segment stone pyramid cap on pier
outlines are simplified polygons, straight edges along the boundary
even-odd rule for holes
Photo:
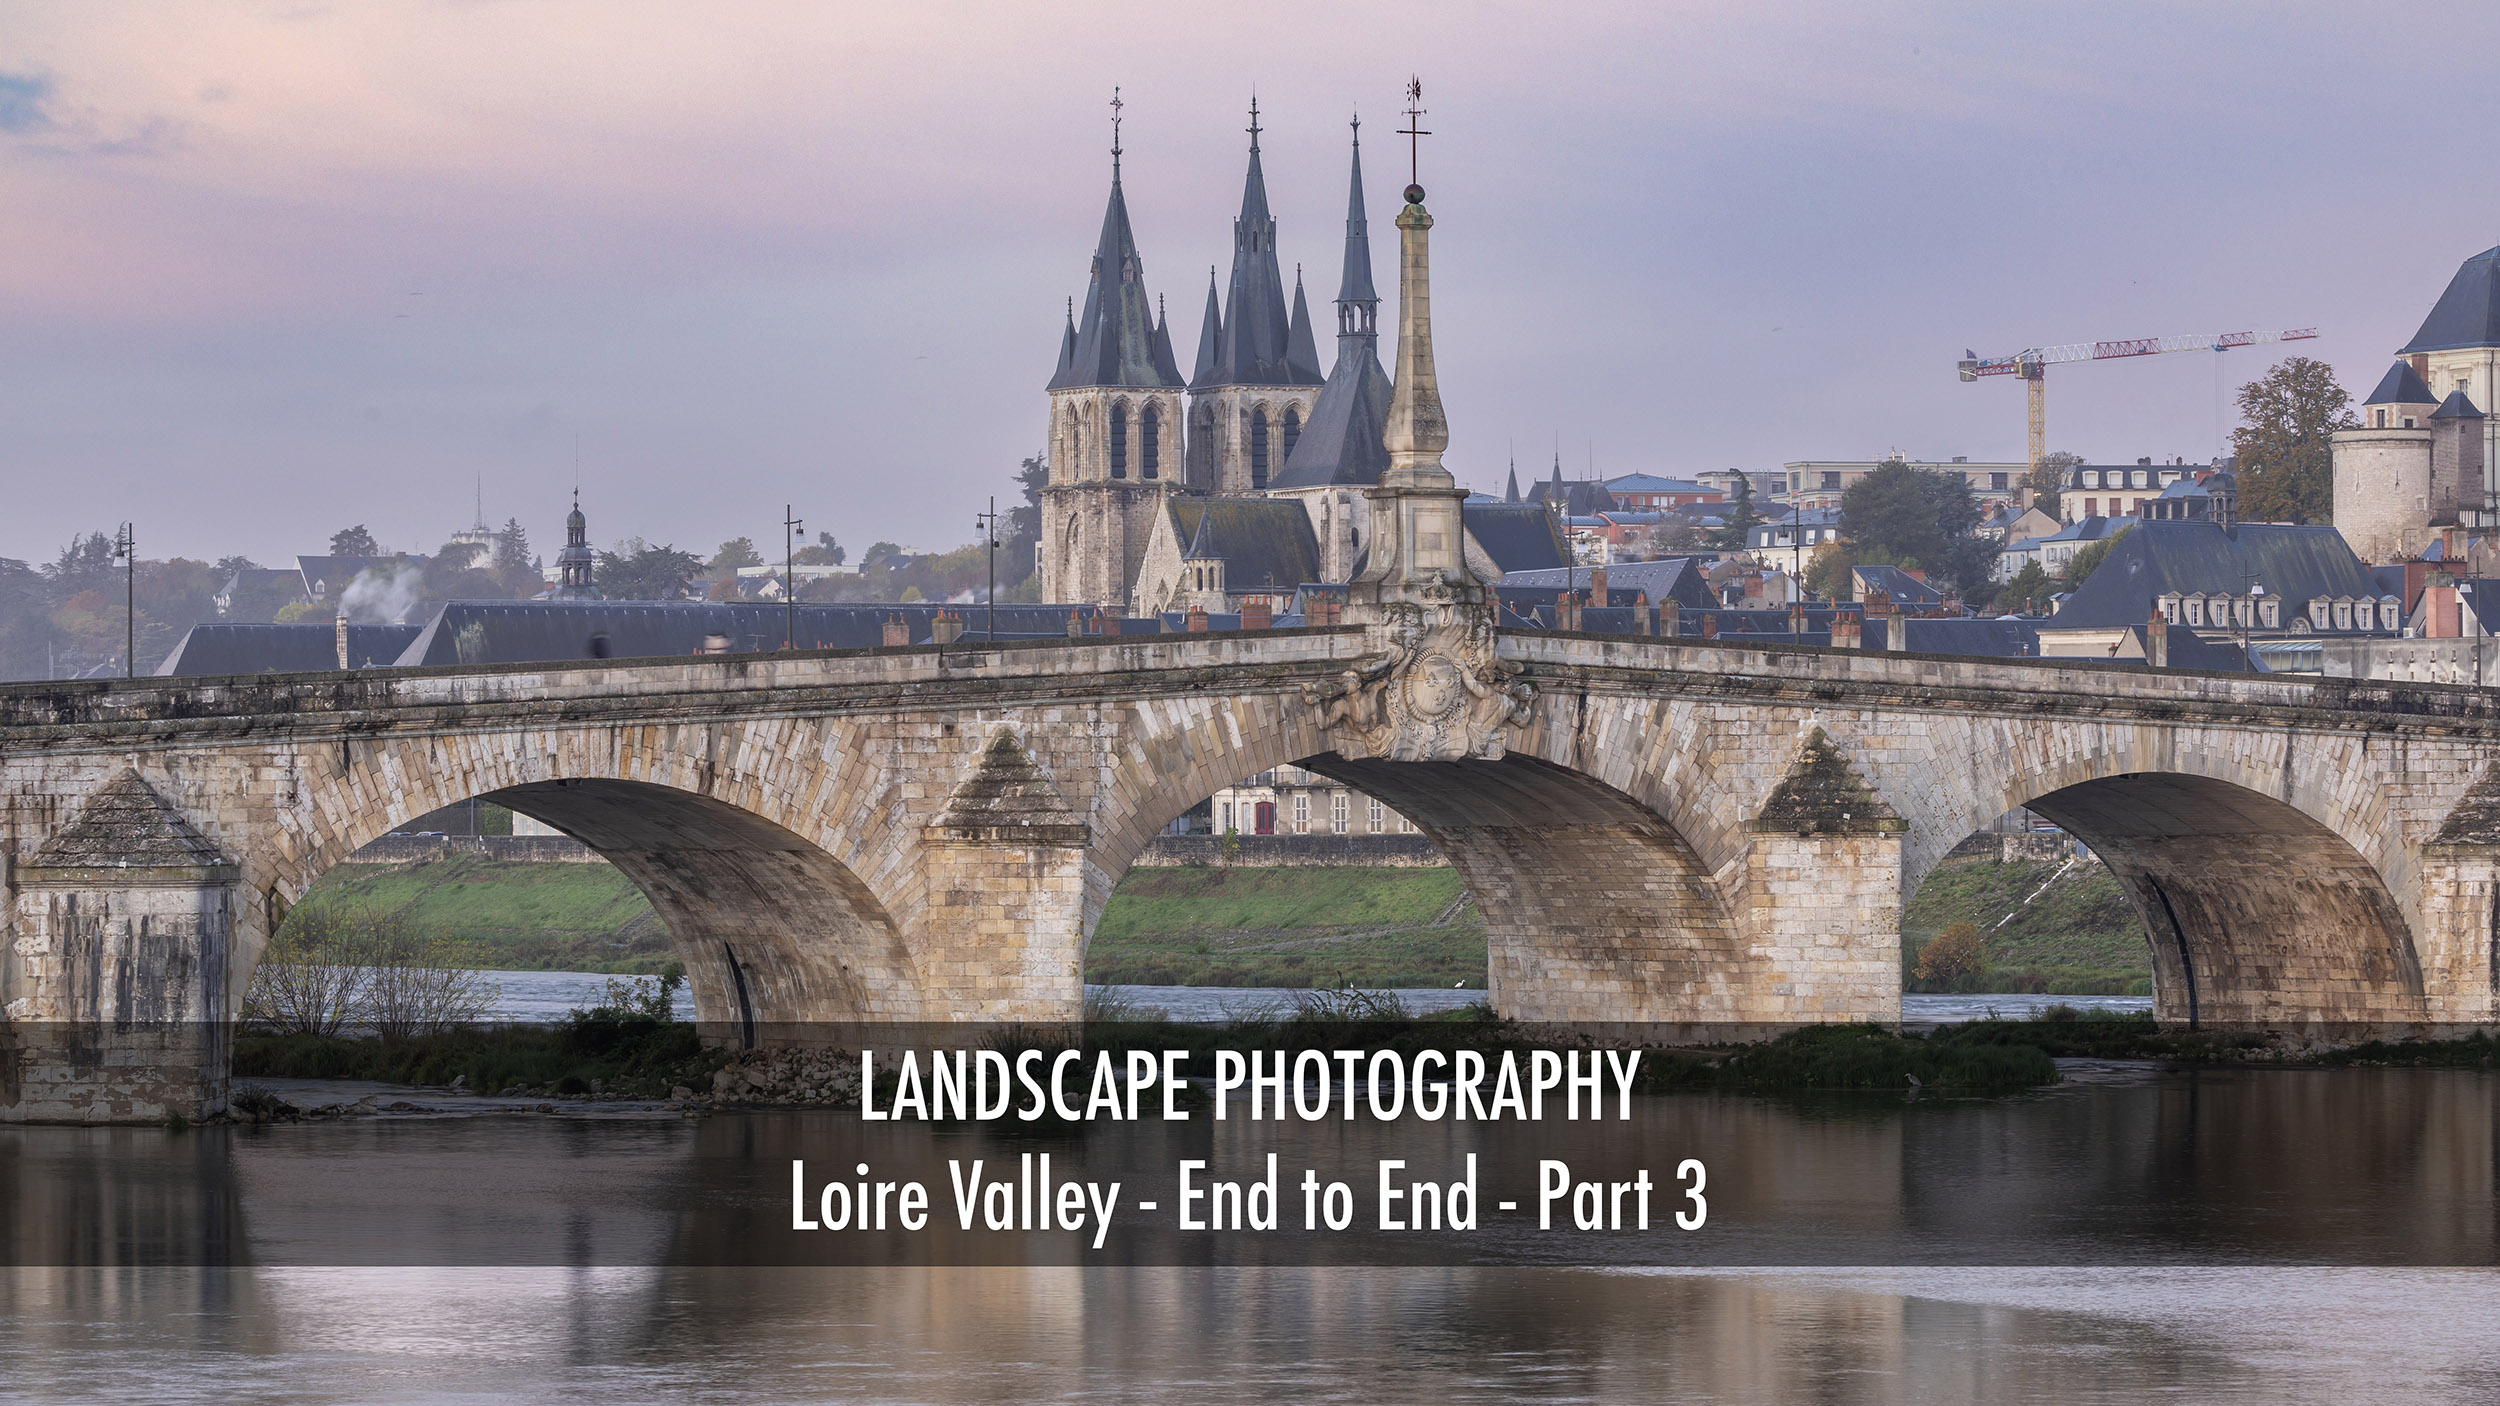
[[[1079,847],[1087,843],[1088,831],[1083,819],[1070,809],[1051,781],[1031,759],[1010,729],[1000,727],[990,738],[972,775],[955,790],[944,813],[927,828],[935,838],[957,842]]]
[[[82,870],[115,869],[178,870],[227,869],[233,867],[216,845],[171,806],[133,769],[126,769],[91,795],[68,824],[44,841],[23,867],[32,870]]]
[[[1749,832],[1770,834],[1791,833],[1801,837],[1824,835],[1862,835],[1906,831],[1907,823],[1876,794],[1857,769],[1819,727],[1809,730],[1791,767],[1747,827]]]

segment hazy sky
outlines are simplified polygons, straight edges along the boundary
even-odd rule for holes
[[[2350,390],[2366,392],[2462,259],[2500,241],[2500,184],[2488,174],[2500,16],[2469,6],[2403,25],[2354,5],[1297,5],[416,3],[157,5],[0,1],[0,556],[49,557],[70,534],[135,516],[144,553],[289,558],[359,520],[394,546],[427,551],[468,521],[479,474],[491,520],[517,515],[551,553],[578,456],[595,540],[772,541],[785,500],[856,549],[879,537],[931,549],[969,539],[972,513],[1040,443],[1065,298],[1081,293],[1106,190],[1109,92],[1125,93],[1127,189],[1151,289],[1168,297],[1180,363],[1192,364],[1208,264],[1228,261],[1254,86],[1283,252],[1306,265],[1324,330],[1342,237],[1347,115],[1363,110],[1380,285],[1394,289],[1395,109],[1410,70],[1425,82],[1438,358],[1461,481],[1497,489],[1506,457],[1610,474],[1879,455],[2021,457],[2023,396],[2014,382],[1958,383],[1953,359],[2048,342],[2312,325]],[[2215,452],[2216,358],[2200,353],[2050,372],[2050,444],[2103,461]],[[2228,385],[2262,372],[2281,348],[2230,355]]]

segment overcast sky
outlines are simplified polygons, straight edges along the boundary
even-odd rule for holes
[[[551,554],[576,465],[597,543],[638,535],[703,550],[739,533],[776,545],[783,502],[856,549],[880,537],[932,550],[969,539],[972,513],[1040,443],[1065,299],[1081,293],[1107,187],[1110,89],[1126,98],[1126,184],[1151,290],[1167,296],[1180,364],[1192,364],[1208,265],[1228,261],[1254,86],[1284,257],[1305,263],[1324,331],[1341,248],[1348,114],[1363,111],[1380,286],[1394,290],[1399,95],[1410,70],[1424,79],[1438,358],[1460,480],[1498,489],[1505,460],[1611,475],[1878,455],[2021,457],[2020,386],[1958,383],[1953,360],[2044,343],[2311,325],[2351,391],[2366,391],[2463,259],[2500,241],[2500,184],[2487,173],[2500,16],[2463,6],[2424,26],[2348,4],[1302,5],[405,3],[170,6],[0,0],[0,556],[48,558],[70,534],[135,517],[145,555],[292,557],[353,521],[416,551],[466,525],[479,475],[491,521],[517,516]],[[2100,461],[2215,453],[2218,395],[2285,351],[2173,356],[2051,371],[2050,444]]]

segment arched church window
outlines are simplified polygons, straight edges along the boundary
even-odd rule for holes
[[[1067,455],[1071,478],[1082,477],[1081,425],[1077,410],[1072,405],[1067,416],[1066,439]]]
[[[1255,491],[1264,490],[1268,484],[1270,469],[1269,446],[1269,423],[1265,409],[1261,407],[1252,412],[1249,443],[1250,459],[1250,487]]]
[[[1159,477],[1159,456],[1160,408],[1150,401],[1142,408],[1140,441],[1142,478],[1155,479]]]
[[[1115,479],[1127,478],[1128,422],[1128,408],[1126,402],[1117,402],[1110,407],[1109,434],[1109,475]]]
[[[1289,462],[1300,433],[1302,424],[1298,406],[1289,406],[1284,413],[1282,424],[1282,455]]]

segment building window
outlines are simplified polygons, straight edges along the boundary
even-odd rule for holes
[[[1282,423],[1282,456],[1288,465],[1302,427],[1298,407],[1289,406],[1285,411]]]
[[[2009,476],[2004,473],[1990,473],[1989,478],[1989,486],[1991,490],[2006,490],[2009,486]]]
[[[1128,411],[1125,402],[1113,404],[1110,409],[1109,452],[1109,471],[1112,479],[1127,477]]]
[[[1307,833],[1310,814],[1309,796],[1307,792],[1296,792],[1293,801],[1293,833],[1299,835]]]
[[[2374,419],[2374,428],[2387,428],[2388,411],[2382,407],[2374,409],[2373,413]]]
[[[2099,503],[2097,498],[2085,498],[2084,503],[2084,517],[2098,516]]]
[[[1331,793],[1331,832],[1342,836],[1348,832],[1349,799],[1344,791],[1336,791]]]
[[[1841,488],[1841,474],[1836,471],[1822,473],[1820,487],[1825,490],[1833,490]]]
[[[1218,816],[1217,830],[1219,834],[1231,832],[1233,827],[1232,822],[1232,806],[1230,802],[1219,803],[1217,808]]]
[[[1380,800],[1373,798],[1368,801],[1368,812],[1369,832],[1376,834],[1382,833],[1385,829],[1385,808]]]
[[[1146,479],[1159,478],[1159,444],[1160,414],[1158,405],[1149,402],[1141,411],[1141,433],[1140,440],[1142,477]]]
[[[1257,408],[1252,413],[1249,438],[1250,486],[1255,491],[1265,489],[1269,478],[1269,423],[1264,408]]]

